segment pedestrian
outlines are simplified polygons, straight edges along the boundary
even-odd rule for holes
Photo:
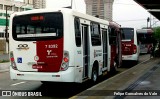
[[[155,57],[154,52],[154,48],[153,45],[150,49],[150,58],[151,58]]]

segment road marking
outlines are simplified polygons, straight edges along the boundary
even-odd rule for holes
[[[20,83],[16,83],[9,86],[14,86],[25,83],[27,82],[18,82]]]

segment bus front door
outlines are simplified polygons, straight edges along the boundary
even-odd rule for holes
[[[108,50],[106,49],[108,49],[107,44],[107,29],[103,29],[101,30],[102,32],[103,45],[103,68],[107,67],[108,62],[107,58],[108,60],[108,53],[107,55]]]
[[[83,79],[88,78],[88,72],[89,66],[88,68],[89,64],[89,41],[88,30],[88,26],[87,25],[83,25],[81,26],[82,34],[82,40],[83,44],[82,42],[83,46]]]

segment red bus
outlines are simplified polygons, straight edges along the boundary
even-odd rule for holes
[[[121,47],[122,49],[121,44],[122,46],[121,42],[122,36],[121,37],[120,25],[114,22],[110,22],[109,25],[109,42],[111,50],[111,62],[110,60],[111,63],[110,64],[111,68],[117,69],[116,68],[121,66],[122,60],[122,52]]]
[[[137,32],[138,40],[140,44],[140,53],[149,53],[151,49],[153,46],[153,30],[151,29],[137,29]]]
[[[123,27],[121,28],[122,36],[122,60],[128,60],[135,61],[137,64],[139,57],[139,45],[137,40],[137,36],[136,29],[131,27]]]

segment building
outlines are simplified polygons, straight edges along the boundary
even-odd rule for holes
[[[102,19],[109,20],[107,21],[112,21],[112,14],[113,4],[114,0],[85,0],[86,6],[86,13],[90,15],[97,16]]]
[[[7,44],[9,43],[6,43],[6,37],[5,39],[6,35],[5,37],[6,30],[5,32],[6,28],[6,15],[7,17],[7,23],[9,23],[9,20],[8,19],[10,15],[11,14],[15,12],[27,10],[33,9],[33,5],[27,4],[22,3],[24,2],[20,2],[12,0],[1,0],[0,3],[0,52],[7,53],[8,53],[8,46]],[[8,29],[8,24],[7,27]],[[6,12],[7,10],[7,14]]]
[[[46,0],[24,0],[24,3],[33,5],[34,10],[35,9],[46,8]]]

